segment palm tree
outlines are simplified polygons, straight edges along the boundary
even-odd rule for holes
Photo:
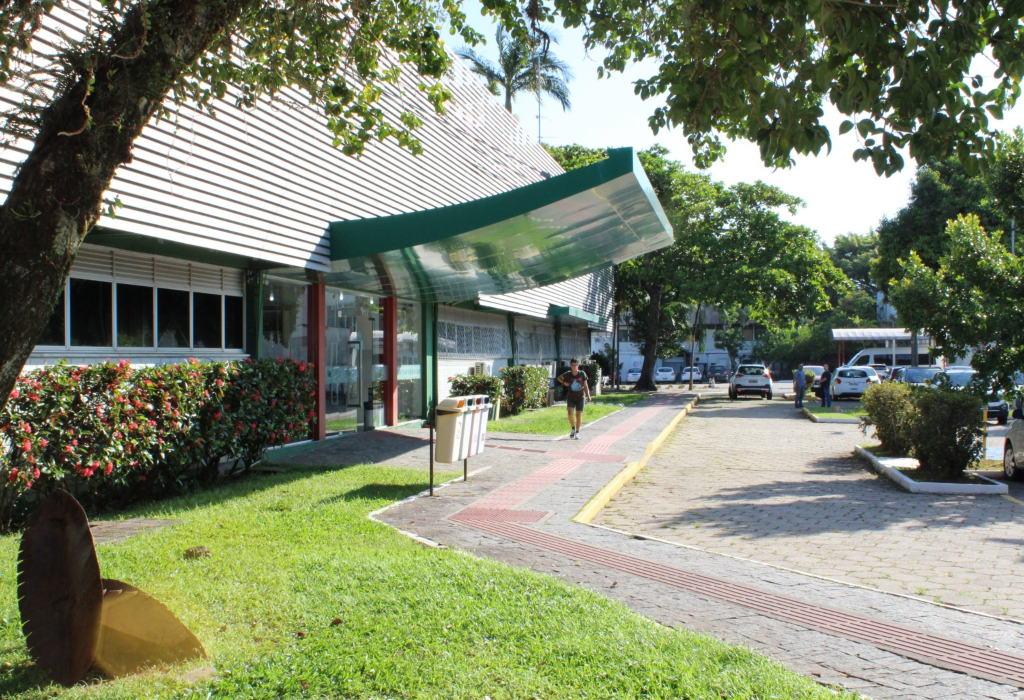
[[[499,97],[504,89],[505,109],[511,112],[513,100],[519,92],[533,92],[539,97],[545,94],[555,98],[566,111],[570,108],[568,81],[574,77],[568,65],[557,58],[540,37],[516,38],[507,33],[503,27],[499,27],[495,36],[500,58],[497,65],[476,53],[473,49],[466,47],[456,51],[457,55],[471,63],[471,70],[484,78],[490,91]]]

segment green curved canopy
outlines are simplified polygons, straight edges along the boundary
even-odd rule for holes
[[[430,302],[456,302],[476,299],[480,294],[501,294],[529,289],[570,279],[672,244],[672,229],[632,148],[610,150],[607,160],[488,198],[434,209],[384,217],[336,222],[329,225],[332,265],[324,280],[327,284],[383,295]]]

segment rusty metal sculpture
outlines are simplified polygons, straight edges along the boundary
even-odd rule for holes
[[[133,586],[110,579],[102,579],[86,514],[77,500],[64,491],[57,491],[44,500],[30,520],[21,540],[18,574],[18,597],[23,629],[31,658],[59,683],[69,687],[81,680],[91,669],[108,677],[126,675],[155,664],[174,663],[207,656],[201,643],[166,606]]]

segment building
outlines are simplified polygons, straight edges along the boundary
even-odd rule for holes
[[[566,174],[468,70],[457,62],[446,82],[455,97],[441,116],[419,94],[409,73],[383,100],[415,111],[424,124],[417,132],[426,152],[417,157],[393,143],[372,143],[358,160],[334,148],[324,117],[309,108],[303,95],[285,90],[274,104],[265,99],[253,110],[237,109],[230,94],[216,108],[216,118],[187,106],[170,106],[172,117],[152,122],[135,145],[133,162],[117,172],[107,196],[123,202],[115,218],[103,217],[82,247],[58,305],[28,367],[64,360],[79,364],[123,357],[137,363],[169,363],[192,357],[221,360],[289,357],[314,362],[320,375],[316,435],[322,437],[329,420],[344,428],[363,426],[362,402],[375,399],[382,403],[387,424],[421,417],[447,389],[447,376],[468,371],[494,373],[507,364],[554,364],[589,348],[591,332],[610,329],[611,304],[610,265],[671,243],[671,229],[631,148],[613,151],[609,160]],[[54,27],[83,26],[84,17],[58,6],[39,38],[58,46],[64,41]],[[16,143],[0,150],[0,192],[9,192],[10,178],[30,144]]]

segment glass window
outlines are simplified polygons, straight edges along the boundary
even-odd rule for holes
[[[225,347],[229,349],[244,349],[244,301],[242,297],[232,296],[224,296],[224,305]]]
[[[263,291],[263,332],[261,356],[272,359],[289,357],[301,361],[307,360],[307,285],[276,280],[268,280]]]
[[[70,283],[70,306],[71,346],[113,347],[112,316],[112,283],[71,278]]]
[[[421,305],[416,303],[399,302],[397,313],[397,364],[398,412],[400,421],[422,417],[422,394],[420,329],[422,324]]]
[[[158,289],[158,347],[181,348],[188,348],[190,344],[189,332],[190,324],[189,301],[189,292],[180,290]]]
[[[153,288],[119,283],[117,287],[117,343],[119,347],[153,347]]]
[[[66,341],[65,336],[65,292],[62,291],[55,305],[48,321],[38,342],[39,345],[43,345],[64,346]]]
[[[213,294],[193,292],[193,348],[222,348],[222,296],[218,294]]]

